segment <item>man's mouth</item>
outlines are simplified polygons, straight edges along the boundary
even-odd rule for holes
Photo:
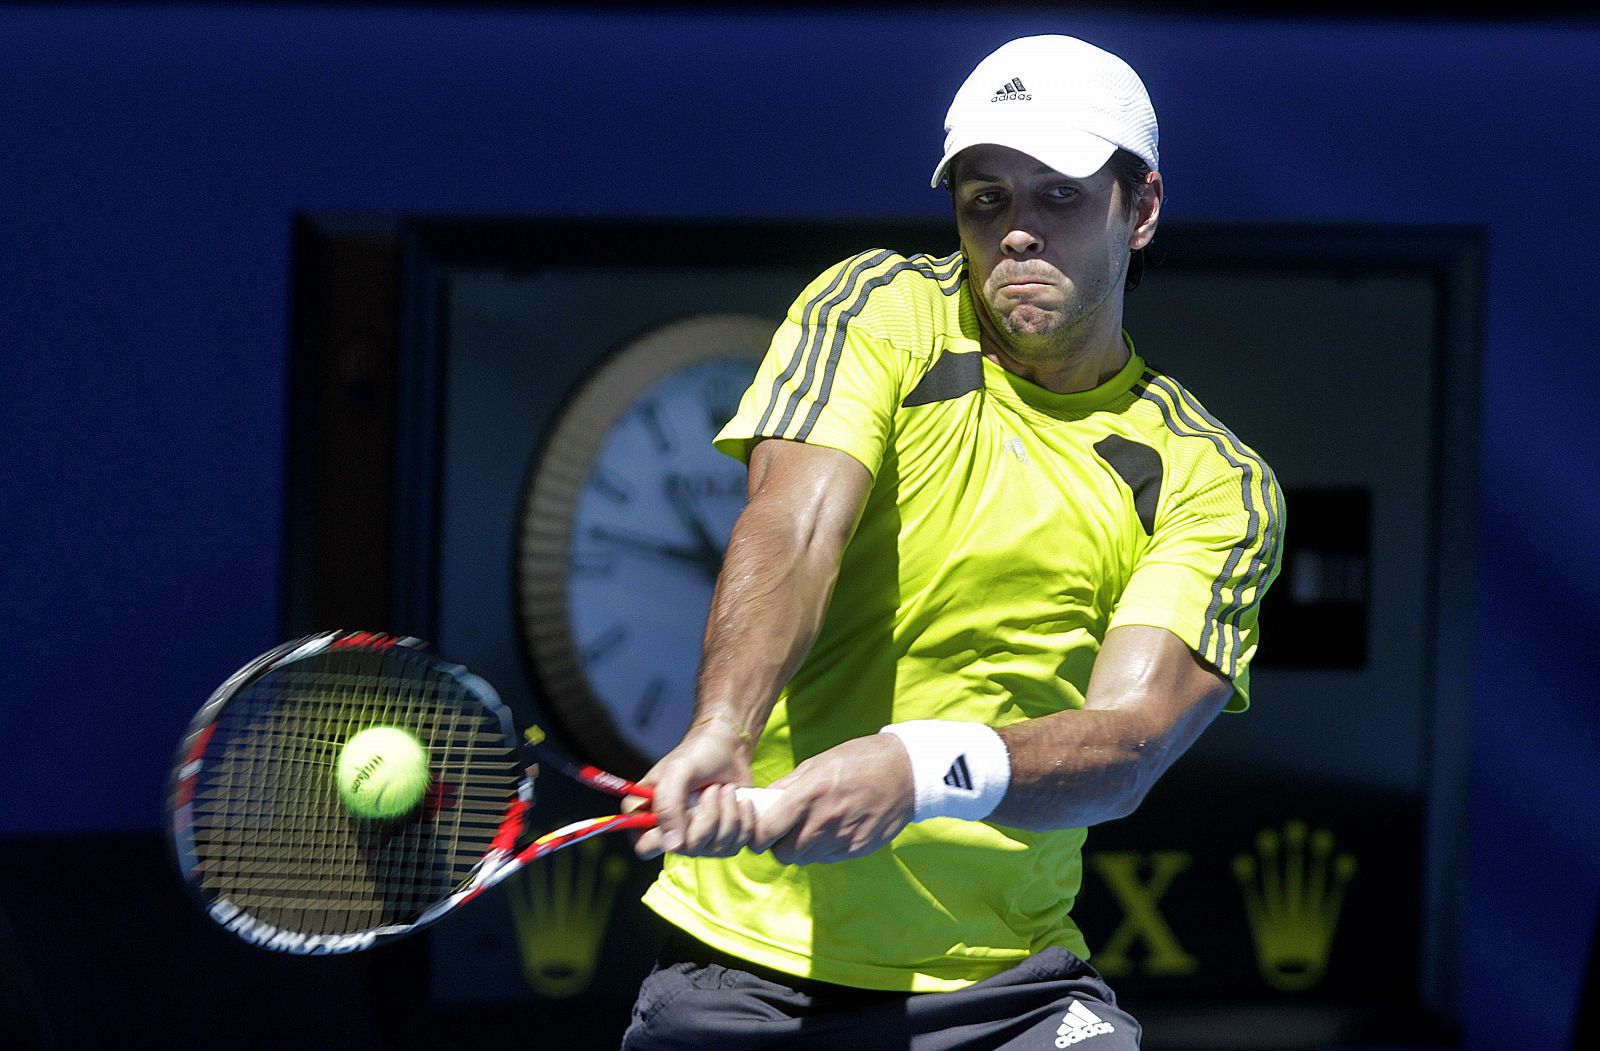
[[[1011,297],[1029,297],[1050,292],[1054,286],[1046,282],[1024,279],[1013,279],[1001,283],[998,288],[999,294]]]
[[[996,276],[997,287],[1002,291],[1015,290],[1034,290],[1051,287],[1053,283],[1051,279],[1052,275],[1040,274],[1035,274],[1028,272],[1001,273]]]

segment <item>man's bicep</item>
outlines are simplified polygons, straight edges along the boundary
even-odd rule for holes
[[[780,439],[765,439],[757,443],[750,453],[748,487],[749,506],[763,512],[773,512],[779,520],[791,524],[808,541],[821,541],[842,551],[853,533],[872,485],[872,475],[858,459],[844,452],[824,446]]]
[[[1225,705],[1234,690],[1231,682],[1174,633],[1158,626],[1126,625],[1109,630],[1096,659],[1085,700],[1086,709],[1124,711],[1140,715],[1147,729],[1169,752],[1168,763],[1188,748]]]
[[[1233,684],[1228,709],[1241,711],[1248,707],[1249,668],[1260,640],[1259,606],[1282,561],[1283,505],[1271,473],[1261,464],[1267,495],[1256,491],[1246,501],[1234,479],[1226,476],[1169,507],[1119,595],[1110,622],[1112,629],[1135,626],[1167,629]]]

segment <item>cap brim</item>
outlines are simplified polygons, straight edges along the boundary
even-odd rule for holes
[[[945,153],[934,172],[930,184],[931,188],[938,188],[955,156],[965,149],[980,145],[998,145],[1019,151],[1033,157],[1053,170],[1071,178],[1086,178],[1095,174],[1105,165],[1117,148],[1115,144],[1091,133],[1074,130],[1064,132],[1056,131],[1047,135],[1030,134],[1019,128],[1017,134],[998,135],[990,134],[970,140],[962,138],[947,143]]]

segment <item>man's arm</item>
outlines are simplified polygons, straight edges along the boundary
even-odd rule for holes
[[[685,737],[641,782],[654,787],[659,827],[639,835],[635,851],[647,859],[665,850],[717,856],[734,853],[748,841],[756,825],[752,807],[734,800],[732,787],[751,785],[750,745],[760,733],[782,687],[797,670],[816,639],[837,575],[838,567],[871,488],[871,475],[859,461],[837,450],[782,440],[765,440],[754,446],[749,459],[748,501],[732,531],[708,617],[695,713]],[[703,791],[692,813],[684,807],[688,795]]]
[[[1007,726],[999,731],[1011,761],[1009,788],[988,821],[1035,830],[1082,827],[1131,814],[1154,782],[1194,741],[1225,704],[1232,687],[1224,677],[1197,658],[1177,636],[1159,627],[1123,626],[1109,632],[1095,663],[1083,710],[1069,710]],[[836,861],[868,854],[890,841],[910,820],[915,795],[908,752],[897,736],[879,734],[850,741],[801,763],[793,773],[775,783],[785,794],[759,821],[751,849],[770,849],[780,861],[796,864]]]
[[[1083,709],[1065,711],[1004,727],[999,732],[1011,758],[1011,785],[989,821],[1032,830],[1082,827],[1126,816],[1135,810],[1153,784],[1196,739],[1222,709],[1233,690],[1227,679],[1200,659],[1177,636],[1162,628],[1131,625],[1110,630],[1095,661]]]

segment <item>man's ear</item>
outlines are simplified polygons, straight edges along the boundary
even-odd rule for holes
[[[1153,239],[1159,220],[1164,189],[1160,172],[1151,171],[1145,176],[1134,205],[1134,224],[1128,242],[1130,252],[1145,248]]]

